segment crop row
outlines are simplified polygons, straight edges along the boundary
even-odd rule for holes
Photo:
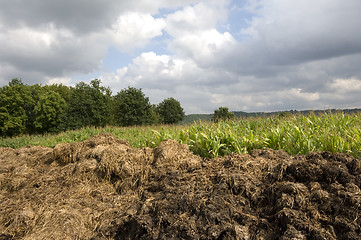
[[[61,142],[69,142],[82,141],[93,135],[103,132],[112,133],[115,137],[128,140],[135,147],[157,147],[164,139],[174,139],[181,143],[187,144],[194,153],[204,157],[215,157],[233,153],[248,153],[253,149],[268,148],[281,149],[291,154],[306,154],[315,151],[324,151],[349,153],[354,156],[361,157],[361,114],[347,115],[341,113],[335,114],[324,114],[319,116],[313,114],[282,117],[277,116],[248,118],[225,122],[213,123],[204,123],[200,122],[189,125],[171,125],[139,127],[114,127],[98,128],[90,127],[75,131],[69,131],[54,135],[30,136],[22,136],[14,138],[0,138],[0,146],[16,148],[27,145],[41,145],[51,147]]]
[[[249,153],[252,149],[269,148],[278,150],[281,149],[293,155],[298,154],[306,154],[315,151],[324,151],[349,153],[357,157],[361,157],[361,122],[360,115],[346,115],[342,114],[325,114],[320,116],[312,115],[292,116],[284,118],[280,117],[256,118],[218,123],[214,124],[205,124],[199,123],[192,125],[188,128],[177,131],[172,131],[165,128],[160,131],[154,131],[157,140],[151,143],[155,146],[163,140],[168,138],[175,139],[182,143],[188,144],[193,152],[204,157],[215,157],[231,153]]]

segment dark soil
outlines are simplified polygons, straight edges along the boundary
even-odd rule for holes
[[[356,159],[346,154],[333,154],[326,152],[313,153],[306,156],[291,156],[284,152],[267,149],[254,151],[250,154],[236,154],[213,159],[203,159],[192,154],[186,145],[181,145],[172,140],[165,141],[157,148],[134,149],[125,141],[116,139],[110,134],[101,134],[81,143],[61,144],[52,149],[43,147],[27,147],[19,149],[0,148],[0,240],[9,239],[90,239],[96,240],[111,239],[283,239],[361,239],[361,159]]]

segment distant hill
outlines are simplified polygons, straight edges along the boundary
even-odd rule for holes
[[[300,111],[294,110],[285,111],[265,112],[253,112],[249,113],[241,111],[233,111],[233,112],[237,118],[251,117],[262,116],[269,116],[283,114],[299,114],[306,115],[312,113],[316,114],[316,115],[330,112],[331,113],[341,112],[341,111],[348,114],[355,113],[361,113],[361,109],[360,108],[357,108],[353,109],[339,109],[317,110],[304,110]],[[185,116],[185,120],[181,124],[185,124],[192,123],[198,121],[211,121],[213,114],[189,114]]]
[[[198,121],[211,121],[211,120],[213,116],[213,114],[188,114],[190,115],[186,115],[184,121],[183,120],[182,124],[186,124],[191,123]]]

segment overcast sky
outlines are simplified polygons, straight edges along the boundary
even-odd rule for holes
[[[186,113],[211,113],[220,106],[227,106],[230,110],[246,112],[361,107],[361,0],[355,0],[210,0],[206,1],[186,0],[136,0],[132,1],[118,0],[0,0],[0,86],[4,86],[13,78],[20,78],[27,84],[39,83],[44,84],[61,83],[72,86],[81,81],[89,83],[94,78],[100,78],[104,86],[109,86],[114,94],[129,86],[141,88],[155,105],[170,96],[180,101]]]

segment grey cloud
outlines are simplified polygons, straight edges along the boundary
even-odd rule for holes
[[[361,53],[361,33],[358,29],[361,21],[361,15],[358,13],[361,8],[361,2],[357,0],[353,0],[341,2],[337,0],[326,2],[303,1],[295,2],[276,2],[261,0],[262,8],[255,12],[259,15],[252,19],[248,28],[242,30],[242,34],[250,34],[250,38],[241,42],[228,54],[222,58],[220,62],[223,66],[241,74],[269,75],[278,73],[277,67],[282,67],[292,65],[296,65],[309,62],[345,56],[357,53]]]
[[[228,96],[235,96],[237,92],[245,96],[252,95],[253,101],[246,102],[252,109],[275,110],[282,108],[286,109],[290,107],[303,109],[316,107],[329,106],[338,102],[330,100],[327,85],[336,78],[345,78],[356,77],[361,80],[360,68],[361,46],[361,34],[358,30],[358,24],[361,20],[361,16],[358,9],[361,9],[361,1],[348,1],[341,4],[337,1],[331,1],[327,6],[317,3],[311,11],[308,4],[299,3],[303,9],[294,9],[290,6],[282,7],[282,3],[277,3],[270,1],[261,1],[263,7],[258,17],[253,19],[247,32],[254,35],[229,49],[221,49],[215,55],[219,58],[215,65],[239,75],[239,84],[229,86],[232,91]],[[293,89],[301,89],[301,94],[305,96],[311,96],[316,93],[320,95],[319,99],[304,100],[300,101],[294,94],[292,99],[287,99],[282,94]],[[341,97],[340,104],[344,101],[353,105],[357,100]],[[256,95],[260,101],[267,104],[257,106]],[[296,20],[292,14],[298,14]],[[279,8],[277,12],[273,10]],[[338,93],[333,93],[335,97]],[[280,10],[284,10],[284,14]]]
[[[177,94],[185,105],[189,113],[199,109],[209,111],[223,105],[229,106],[232,110],[261,111],[268,111],[294,109],[322,109],[336,107],[351,107],[360,104],[357,95],[361,91],[341,93],[328,87],[338,78],[352,78],[361,79],[361,35],[359,29],[361,2],[356,0],[344,2],[333,0],[326,3],[310,1],[288,2],[267,1],[259,0],[263,7],[256,11],[258,15],[250,23],[249,28],[242,31],[253,35],[235,44],[224,45],[213,51],[211,56],[204,59],[192,47],[191,43],[182,40],[182,36],[195,30],[191,27],[188,33],[186,24],[180,29],[183,35],[177,38],[177,29],[173,30],[177,25],[172,22],[165,28],[174,34],[175,39],[170,43],[170,47],[183,58],[192,58],[195,67],[188,69],[179,79],[171,78],[163,78],[156,74],[152,76],[155,80],[143,81],[138,83],[148,89],[159,88],[171,90]],[[181,88],[186,95],[179,94]],[[159,84],[152,86],[152,82],[156,84],[159,79]],[[183,44],[175,45],[179,41]],[[175,20],[169,17],[168,21]]]
[[[59,27],[65,27],[77,32],[82,32],[95,31],[108,26],[116,19],[124,4],[118,4],[122,1],[108,0],[104,1],[88,0],[80,0],[64,1],[50,0],[46,1],[38,0],[29,1],[24,0],[20,1],[3,1],[0,5],[0,21],[8,27],[16,27],[24,25],[32,27],[37,27],[48,23],[52,23]]]
[[[54,38],[47,47],[42,39],[48,33],[44,32],[37,33],[30,29],[22,30],[26,38],[35,34],[34,39],[20,39],[15,45],[11,43],[18,37],[18,34],[9,33],[5,36],[0,34],[0,40],[3,46],[0,51],[0,65],[7,66],[11,66],[14,70],[9,74],[8,80],[15,77],[19,77],[19,75],[27,75],[22,78],[27,82],[33,82],[44,83],[50,77],[57,77],[72,74],[88,73],[97,69],[101,64],[101,59],[105,56],[106,50],[106,39],[101,35],[88,35],[76,38],[75,36],[62,36],[55,33],[50,33],[49,36]],[[13,39],[7,40],[8,36]],[[29,34],[25,33],[29,30]]]
[[[81,33],[98,31],[104,28],[109,28],[115,21],[120,14],[129,11],[136,11],[156,14],[159,8],[177,7],[194,2],[196,0],[186,0],[174,2],[169,0],[151,1],[144,0],[136,1],[114,0],[106,0],[102,1],[96,0],[65,0],[61,1],[55,0],[30,0],[20,0],[18,1],[0,1],[0,23],[7,27],[16,27],[24,25],[32,27],[37,27],[47,23],[52,23],[59,27],[64,27],[70,29],[75,32]]]
[[[166,25],[163,31],[168,39],[163,42],[168,44],[169,55],[140,55],[130,64],[116,73],[104,74],[103,83],[110,86],[115,93],[129,85],[142,88],[153,103],[157,103],[167,97],[174,97],[180,100],[187,113],[209,113],[221,106],[227,106],[232,110],[257,111],[268,111],[294,109],[321,109],[333,107],[350,107],[359,106],[360,89],[349,91],[347,79],[361,79],[361,34],[359,30],[361,1],[357,0],[339,1],[340,0],[318,1],[307,0],[295,1],[257,0],[261,7],[252,9],[254,16],[250,21],[247,29],[238,29],[243,35],[238,42],[230,35],[217,31],[219,23],[226,19],[228,1],[214,0],[190,7],[199,7],[195,14],[188,14],[199,18],[197,23],[183,20],[187,15],[183,8],[165,19]],[[0,73],[0,82],[5,78],[19,77],[30,83],[43,82],[52,77],[67,77],[81,73],[85,74],[97,70],[108,48],[112,44],[107,34],[120,14],[131,11],[155,14],[159,8],[176,8],[201,1],[190,0],[180,1],[163,0],[151,1],[82,0],[62,1],[18,0],[20,1],[0,1]],[[51,39],[49,46],[42,46],[47,42],[46,35],[43,40],[41,33],[48,33],[56,38]],[[222,15],[219,19],[215,16],[220,5],[222,10]],[[21,36],[22,30],[30,31],[29,35]],[[37,36],[33,42],[29,37],[33,32]],[[336,79],[346,79],[345,81],[335,85]],[[337,90],[334,86],[344,87],[343,91]],[[21,32],[17,35],[12,32],[16,30]]]
[[[358,29],[361,18],[359,11],[361,7],[361,2],[356,0],[344,2],[337,1],[319,2],[310,1],[294,2],[261,1],[262,7],[257,18],[251,21],[248,33],[255,34],[234,45],[225,46],[214,52],[214,61],[199,61],[196,57],[195,60],[199,67],[210,74],[208,88],[204,88],[203,98],[193,95],[195,100],[189,102],[188,109],[195,108],[202,108],[201,103],[205,105],[204,109],[210,109],[225,104],[234,110],[259,111],[268,111],[294,109],[323,109],[335,107],[350,107],[359,106],[359,100],[360,89],[353,93],[341,93],[327,87],[337,78],[354,78],[361,79],[361,33]],[[223,78],[217,80],[218,75],[216,69],[223,74]],[[197,86],[197,80],[192,82],[193,86]],[[190,86],[189,93],[195,92]]]
[[[0,42],[2,46],[0,50],[0,68],[7,71],[0,73],[1,81],[7,81],[14,77],[25,76],[23,81],[44,83],[48,78],[67,76],[77,74],[85,74],[98,70],[109,46],[113,43],[113,36],[109,36],[113,25],[121,13],[136,11],[147,13],[156,13],[159,8],[178,7],[195,1],[187,0],[174,2],[169,0],[151,1],[143,0],[139,1],[107,0],[103,1],[93,0],[66,0],[62,1],[52,0],[43,1],[39,0],[20,0],[16,1],[0,1]]]

